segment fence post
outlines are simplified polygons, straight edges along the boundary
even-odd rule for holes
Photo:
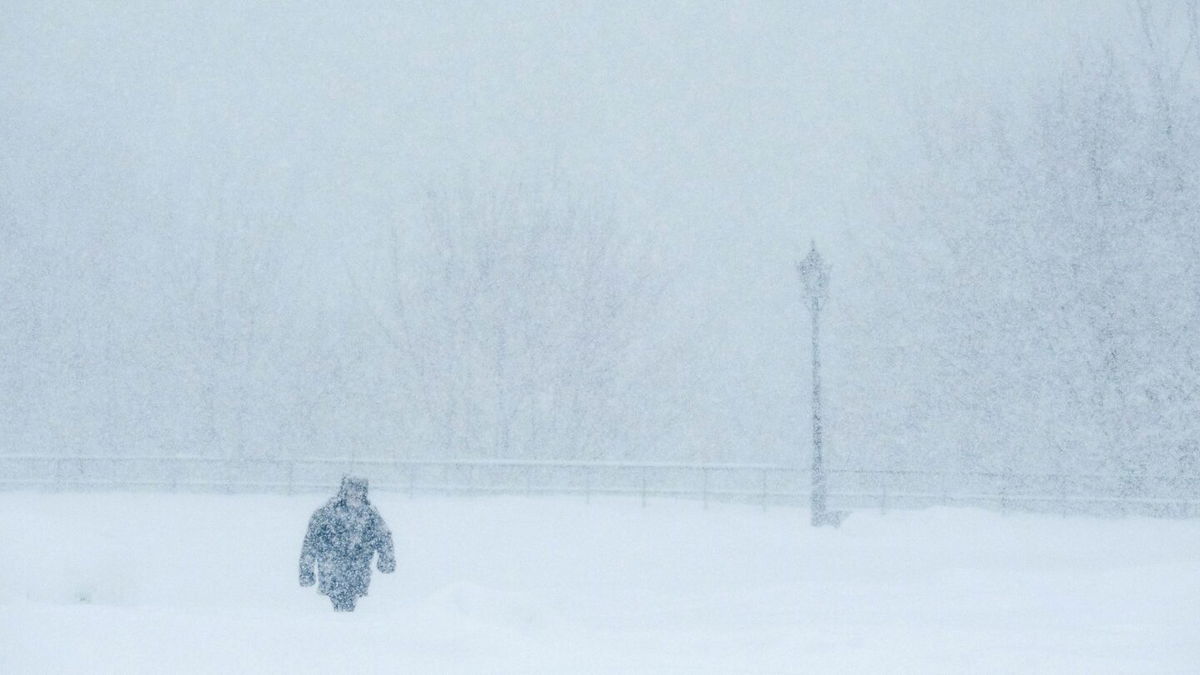
[[[647,469],[643,466],[641,470],[641,504],[644,509],[647,504]]]
[[[768,470],[764,468],[762,471],[762,480],[761,482],[762,492],[761,496],[762,500],[762,509],[766,512],[768,505]]]
[[[702,470],[702,497],[704,509],[708,510],[708,497],[709,475],[709,471],[707,467],[703,467]]]

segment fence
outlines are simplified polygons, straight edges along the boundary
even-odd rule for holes
[[[756,464],[695,464],[660,462],[549,461],[529,460],[410,460],[298,458],[290,459],[249,458],[236,460],[202,457],[158,457],[30,456],[0,455],[0,489],[81,490],[136,489],[186,491],[309,493],[331,491],[345,473],[369,477],[372,489],[414,494],[554,494],[638,496],[644,501],[652,497],[671,497],[752,501],[766,505],[795,503],[807,495],[803,488],[808,472],[785,466]]]
[[[369,477],[373,490],[420,494],[506,494],[525,495],[630,496],[646,500],[665,497],[715,501],[739,501],[767,506],[807,504],[811,482],[809,469],[769,464],[505,460],[399,460],[339,458],[237,459],[188,456],[29,456],[0,454],[0,489],[64,490],[155,490],[244,493],[328,493],[345,473]],[[831,468],[828,472],[828,508],[841,510],[921,508],[931,506],[973,506],[1000,510],[1180,517],[1200,516],[1200,482],[1191,477],[965,472]]]

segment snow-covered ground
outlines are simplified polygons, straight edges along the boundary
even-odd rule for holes
[[[1112,520],[1008,515],[958,509],[854,514],[838,529],[812,530],[800,510],[665,501],[548,499],[416,499],[379,493],[373,499],[397,536],[397,574],[375,576],[371,591],[354,614],[334,614],[324,598],[297,585],[297,556],[307,518],[325,497],[0,493],[0,672],[121,672],[700,673],[904,672],[909,673],[1194,673],[1200,670],[1200,521]]]

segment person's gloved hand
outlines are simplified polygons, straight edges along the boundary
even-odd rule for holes
[[[377,565],[378,570],[382,573],[389,574],[395,572],[395,561],[392,559],[387,559],[379,558]]]
[[[299,580],[300,586],[305,587],[312,586],[315,582],[315,575],[310,569],[301,571]]]

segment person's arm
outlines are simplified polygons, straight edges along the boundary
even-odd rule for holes
[[[378,553],[377,568],[382,573],[390,573],[394,572],[396,564],[392,535],[389,529],[381,518],[376,514],[375,519],[376,523],[375,548]]]
[[[303,543],[299,563],[299,582],[301,586],[312,586],[315,582],[314,565],[316,557],[316,550],[319,524],[317,514],[314,514],[310,520]]]

